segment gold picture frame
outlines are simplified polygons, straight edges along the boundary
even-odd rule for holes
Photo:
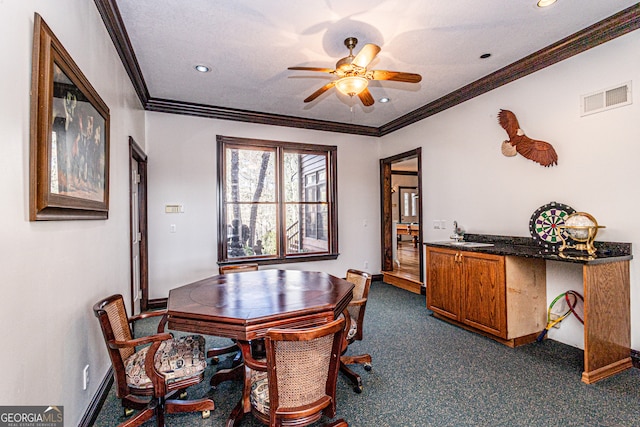
[[[109,204],[109,109],[40,15],[36,13],[34,20],[34,32],[32,74],[30,140],[30,221],[51,220],[107,219]]]

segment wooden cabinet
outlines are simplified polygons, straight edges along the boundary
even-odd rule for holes
[[[488,336],[510,346],[514,346],[534,341],[538,333],[544,328],[546,321],[545,265],[543,260],[530,259],[432,247],[427,247],[426,254],[427,284],[427,307],[432,310],[435,316]]]

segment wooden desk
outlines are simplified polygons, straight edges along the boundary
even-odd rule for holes
[[[169,294],[167,311],[169,328],[181,331],[227,337],[244,342],[265,336],[267,329],[275,327],[311,327],[334,320],[345,309],[352,298],[353,284],[325,273],[287,270],[262,270],[258,271],[215,276],[171,290]],[[227,427],[236,426],[246,413],[251,411],[248,368],[244,368],[244,385],[242,398],[229,417]]]

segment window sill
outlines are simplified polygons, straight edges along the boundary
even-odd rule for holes
[[[245,258],[234,260],[218,261],[218,266],[240,264],[251,262],[263,265],[284,264],[291,263],[308,262],[330,260],[334,260],[338,258],[340,254],[336,252],[336,254],[306,255],[294,256],[290,256],[286,258]]]

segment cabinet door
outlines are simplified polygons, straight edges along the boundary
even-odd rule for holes
[[[461,321],[471,326],[502,338],[507,338],[506,315],[506,296],[505,265],[504,256],[499,256],[469,252],[462,252],[463,266],[461,290],[462,294],[461,303]]]
[[[455,320],[460,320],[460,265],[456,251],[432,248],[427,248],[427,308],[439,314]]]

